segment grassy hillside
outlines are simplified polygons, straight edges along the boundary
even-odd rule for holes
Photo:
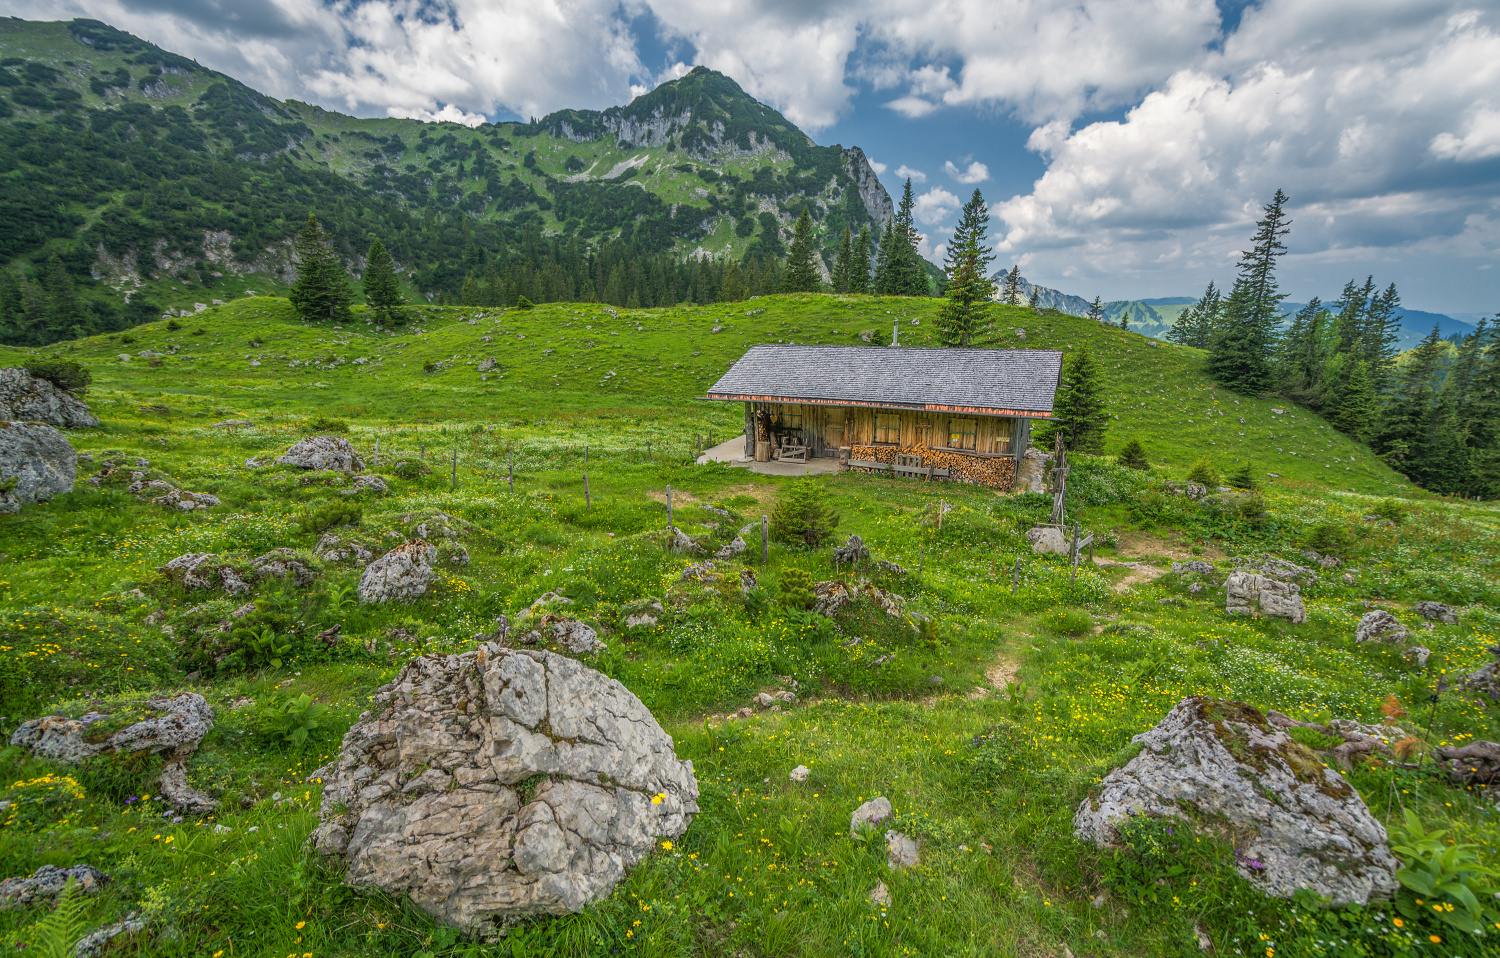
[[[1111,445],[1137,435],[1165,467],[1144,474],[1077,456],[1068,516],[1099,535],[1099,564],[1071,574],[1062,558],[1033,555],[1023,533],[1050,511],[1046,497],[845,473],[819,481],[847,533],[905,569],[879,577],[919,616],[892,617],[864,599],[831,622],[806,612],[795,569],[817,581],[837,574],[826,549],[742,556],[761,583],[753,597],[683,583],[688,558],[662,548],[669,485],[679,528],[712,541],[771,511],[789,481],[692,461],[693,433],[737,433],[741,412],[697,399],[748,342],[852,342],[860,331],[900,321],[903,343],[928,342],[932,303],[823,296],[765,298],[730,308],[623,311],[560,305],[525,311],[430,309],[410,331],[300,326],[274,298],[240,300],[181,322],[44,349],[88,362],[101,429],[71,432],[86,477],[119,462],[125,469],[0,522],[0,734],[50,710],[126,712],[160,690],[200,691],[215,710],[215,728],[189,763],[189,780],[221,801],[211,816],[175,816],[154,798],[152,761],[57,764],[0,749],[0,877],[89,861],[115,878],[67,928],[38,904],[0,911],[0,946],[66,952],[79,931],[140,911],[148,926],[117,953],[162,956],[661,956],[1198,955],[1205,935],[1216,954],[1481,956],[1488,948],[1421,910],[1397,923],[1390,905],[1332,910],[1260,897],[1233,869],[1233,836],[1177,831],[1170,861],[1150,842],[1105,853],[1072,837],[1072,813],[1098,779],[1133,753],[1130,741],[1187,694],[1223,695],[1307,720],[1397,718],[1424,746],[1500,735],[1494,704],[1452,687],[1500,638],[1500,509],[1419,496],[1381,504],[1398,480],[1302,412],[1217,394],[1200,376],[1201,356],[1082,320],[1003,311],[1034,346],[1095,349],[1107,367],[1119,421]],[[458,652],[547,591],[563,592],[609,646],[587,662],[622,682],[655,714],[697,772],[703,809],[684,838],[638,865],[608,899],[576,915],[516,924],[498,944],[468,942],[388,895],[350,893],[336,868],[306,850],[321,791],[308,777],[411,655]],[[311,550],[330,504],[358,507],[335,532],[383,548],[441,509],[471,561],[443,568],[420,600],[396,607],[359,604],[357,564],[309,561],[318,578],[305,590],[261,580],[249,598],[183,590],[155,570],[184,552],[212,552],[239,566],[273,547]],[[1499,866],[1500,828],[1485,790],[1450,785],[1445,775],[1374,760],[1345,773],[1386,825],[1410,811]],[[1311,528],[1342,538],[1345,565],[1306,587],[1307,623],[1227,617],[1218,587],[1234,558],[1273,552],[1296,560]],[[1266,514],[1248,519],[1166,494],[1162,484],[1205,450],[1283,474],[1265,486]],[[343,477],[260,464],[338,416],[389,492],[345,498]],[[881,843],[850,840],[850,811],[877,793],[894,803],[896,826],[921,839],[921,866],[892,873]],[[1354,644],[1353,627],[1373,604],[1393,611],[1433,655],[1424,670],[1381,643]],[[208,512],[182,514],[128,494],[131,469],[224,500]],[[271,713],[304,695],[326,710],[299,745]],[[676,595],[656,628],[624,628],[633,601]],[[797,705],[730,719],[757,691],[795,689]],[[1410,609],[1419,598],[1454,603],[1460,621],[1432,626]],[[1170,565],[1193,556],[1216,566],[1199,592]],[[245,636],[276,636],[275,661]],[[890,891],[885,907],[867,898],[879,881]],[[0,365],[36,353],[0,349]],[[238,609],[249,626],[220,631]],[[1403,522],[1370,522],[1377,506]]]
[[[377,333],[360,318],[344,329],[297,324],[284,299],[246,298],[178,320],[175,332],[164,321],[37,352],[70,356],[91,365],[100,397],[145,397],[181,408],[192,397],[228,415],[314,404],[367,426],[474,418],[496,424],[538,423],[585,411],[631,424],[605,443],[623,447],[664,426],[656,411],[670,409],[674,427],[726,437],[743,431],[740,406],[697,401],[749,345],[766,342],[857,343],[861,332],[900,323],[902,345],[932,346],[936,300],[823,296],[771,296],[713,307],[613,311],[593,304],[554,304],[527,310],[422,308],[408,329]],[[1407,488],[1404,479],[1314,415],[1283,402],[1242,397],[1216,389],[1203,373],[1203,354],[1070,315],[1038,316],[1024,308],[995,307],[1008,344],[1023,348],[1090,349],[1103,364],[1113,416],[1108,445],[1111,452],[1133,438],[1143,441],[1153,461],[1182,470],[1206,454],[1223,470],[1249,460],[1259,473],[1379,495]],[[144,350],[166,354],[156,367],[136,356]],[[499,364],[482,379],[476,365],[488,358]],[[2,363],[22,353],[0,349]]]

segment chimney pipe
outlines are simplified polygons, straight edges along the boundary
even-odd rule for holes
[[[898,345],[899,337],[899,320],[893,321],[893,327],[892,346]]]

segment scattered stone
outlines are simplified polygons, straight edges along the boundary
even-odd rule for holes
[[[575,654],[582,655],[605,649],[607,645],[598,639],[596,630],[577,619],[562,618],[552,623],[551,627],[554,640],[562,647]]]
[[[1446,764],[1451,783],[1462,785],[1493,785],[1500,781],[1500,745],[1493,742],[1478,740],[1462,746],[1442,747],[1434,749],[1434,754],[1440,762]]]
[[[679,581],[684,582],[695,581],[707,583],[717,582],[721,578],[712,560],[706,560],[702,562],[690,565],[680,574]]]
[[[1443,603],[1425,600],[1418,602],[1413,606],[1413,610],[1427,620],[1433,620],[1445,624],[1455,624],[1457,620],[1457,614],[1454,608]]]
[[[352,481],[350,487],[341,491],[342,496],[353,496],[365,492],[371,492],[377,494],[383,494],[388,492],[389,488],[385,481],[379,476],[368,475],[355,477]]]
[[[1036,493],[1045,493],[1046,474],[1052,460],[1052,455],[1034,447],[1028,447],[1022,455],[1017,468],[1015,487],[1017,491]]]
[[[632,603],[625,608],[623,621],[625,628],[652,628],[656,627],[664,610],[661,601],[654,599],[643,599]]]
[[[1375,609],[1362,617],[1356,629],[1355,637],[1356,645],[1369,641],[1375,641],[1391,644],[1398,644],[1410,638],[1408,631],[1389,611],[1382,609]]]
[[[752,700],[753,704],[764,708],[775,706],[779,703],[796,704],[797,698],[792,692],[784,690],[779,690],[772,692],[760,692]]]
[[[758,587],[758,578],[756,573],[752,570],[748,568],[742,568],[739,573],[740,585],[742,596],[747,596]]]
[[[164,494],[149,500],[154,504],[175,509],[182,512],[190,512],[204,510],[221,505],[221,500],[212,495],[204,493],[195,493],[184,490],[172,488]]]
[[[223,562],[217,554],[193,553],[174,558],[155,570],[186,589],[193,590],[221,587],[226,594],[235,595],[247,593],[250,587],[233,567]]]
[[[498,364],[496,360],[492,358],[487,358],[478,363],[477,370],[480,372],[487,372],[496,368]]]
[[[77,474],[77,455],[63,434],[50,425],[9,421],[0,418],[0,514],[18,513],[23,505],[49,501],[55,497],[72,491]]]
[[[12,421],[44,424],[58,429],[98,428],[101,424],[83,401],[45,380],[34,377],[23,367],[0,368],[0,421]]]
[[[705,550],[696,541],[673,525],[670,531],[672,537],[669,548],[674,552],[694,554],[702,554]]]
[[[574,913],[607,895],[628,869],[665,840],[680,837],[697,811],[698,790],[691,762],[677,760],[672,741],[638,699],[621,684],[573,660],[542,651],[513,650],[490,644],[463,655],[429,655],[416,658],[375,697],[377,704],[346,733],[339,758],[314,774],[325,781],[319,826],[311,837],[314,849],[347,860],[346,883],[407,898],[431,916],[471,933],[487,932],[510,916]]]
[[[1033,552],[1039,554],[1053,554],[1066,555],[1070,554],[1071,546],[1066,536],[1062,530],[1054,526],[1040,526],[1026,531],[1026,539],[1031,544]]]
[[[314,436],[300,441],[275,460],[277,464],[312,470],[325,470],[347,473],[364,471],[364,464],[347,439],[340,436]]]
[[[166,765],[162,770],[158,780],[157,787],[163,799],[184,815],[202,815],[210,813],[217,807],[217,801],[205,793],[192,787],[188,782],[186,767],[182,761],[175,761]]]
[[[805,765],[799,765],[789,773],[790,781],[800,783],[805,782],[810,774],[810,770]]]
[[[892,577],[899,578],[905,578],[908,574],[907,570],[895,563],[884,560],[875,560],[875,569],[882,574]]]
[[[446,564],[458,566],[467,566],[471,560],[466,547],[453,542],[446,542],[438,550],[439,559]]]
[[[290,548],[278,547],[252,560],[251,566],[254,574],[260,577],[272,577],[289,580],[297,588],[306,588],[316,580],[316,572],[298,559],[296,551]]]
[[[1116,845],[1119,826],[1135,815],[1223,822],[1230,834],[1243,836],[1236,852],[1236,865],[1243,876],[1265,894],[1289,899],[1298,889],[1307,889],[1339,906],[1390,896],[1397,886],[1394,874],[1400,864],[1387,848],[1385,830],[1369,811],[1357,791],[1307,749],[1249,705],[1194,696],[1180,701],[1156,727],[1136,738],[1144,750],[1123,767],[1110,771],[1094,794],[1084,800],[1074,818],[1075,835],[1102,848]]]
[[[54,898],[61,894],[71,879],[75,894],[91,895],[98,892],[110,880],[107,875],[90,865],[83,864],[62,868],[52,865],[43,865],[29,877],[12,877],[0,882],[0,910],[29,905],[41,900]]]
[[[852,813],[850,823],[850,837],[857,837],[863,827],[877,825],[891,816],[893,810],[889,800],[881,796],[872,799],[862,804]]]
[[[213,711],[198,693],[184,693],[174,697],[150,699],[146,704],[152,714],[145,719],[122,728],[99,741],[91,741],[86,733],[89,727],[110,717],[108,713],[90,712],[76,719],[56,714],[24,722],[10,737],[10,744],[30,749],[35,755],[73,764],[107,753],[171,753],[178,757],[190,754],[213,726]]]
[[[838,580],[827,580],[816,583],[813,590],[814,596],[813,612],[829,618],[835,617],[840,610],[853,600],[854,596],[846,584]]]
[[[432,564],[437,554],[437,548],[421,538],[397,546],[365,568],[358,587],[359,601],[369,604],[411,601],[424,594],[433,576]]]
[[[869,551],[865,546],[861,537],[857,535],[850,535],[844,545],[834,550],[833,557],[836,564],[854,566],[869,561],[870,557]]]
[[[1263,575],[1284,582],[1295,582],[1301,585],[1309,585],[1317,582],[1319,578],[1318,572],[1274,556],[1264,556],[1257,570]]]
[[[1187,574],[1212,575],[1215,569],[1210,563],[1200,560],[1192,560],[1185,563],[1173,562],[1171,570],[1174,574]]]
[[[361,543],[351,538],[346,538],[331,531],[325,533],[314,548],[314,556],[322,562],[338,562],[353,559],[362,564],[367,563],[373,556],[373,552]]]
[[[118,922],[98,928],[85,936],[74,945],[72,953],[73,958],[99,958],[111,941],[120,936],[132,936],[138,934],[145,929],[147,923],[139,911],[134,911]]]
[[[1486,650],[1496,658],[1495,662],[1488,663],[1467,676],[1464,680],[1464,687],[1488,696],[1492,702],[1500,701],[1500,645],[1490,647]]]
[[[896,830],[889,830],[884,834],[887,844],[888,868],[895,870],[916,867],[920,862],[918,842],[906,835]]]
[[[1201,592],[1204,587],[1202,583],[1198,582],[1193,582],[1188,587],[1189,593],[1195,595]]]
[[[889,890],[883,881],[878,883],[868,894],[867,898],[873,904],[883,908],[889,906],[891,901]]]
[[[1299,586],[1294,582],[1285,582],[1242,569],[1231,574],[1225,585],[1226,597],[1226,613],[1233,615],[1260,615],[1285,618],[1296,624],[1305,623],[1306,614]]]
[[[722,560],[730,559],[746,551],[747,546],[743,538],[737,535],[732,541],[716,551],[713,558]]]
[[[1352,585],[1356,584],[1357,580],[1354,575],[1345,572],[1342,576],[1342,581],[1347,585]]]
[[[1432,652],[1428,648],[1421,646],[1411,646],[1405,650],[1402,654],[1403,659],[1418,669],[1425,668]]]

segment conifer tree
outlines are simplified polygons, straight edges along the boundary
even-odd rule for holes
[[[770,518],[771,536],[777,542],[799,548],[816,548],[829,541],[840,520],[839,514],[827,503],[823,487],[814,479],[804,478],[791,482],[773,508]]]
[[[347,274],[337,256],[331,248],[315,214],[310,213],[306,222],[294,241],[294,253],[299,275],[288,297],[302,321],[345,321],[349,319],[352,294]]]
[[[1119,329],[1128,331],[1129,327],[1128,318],[1129,315],[1128,310],[1122,310],[1120,316],[1119,325]]]
[[[1436,382],[1444,345],[1437,325],[1409,355],[1407,363],[1401,371],[1398,386],[1383,412],[1381,425],[1372,443],[1377,454],[1393,467],[1417,479],[1420,455],[1427,440],[1426,432],[1431,420],[1436,392]]]
[[[1104,317],[1104,313],[1100,296],[1096,295],[1094,301],[1090,304],[1087,317],[1094,320],[1102,322]]]
[[[720,295],[721,300],[729,302],[739,301],[745,299],[745,284],[744,277],[738,263],[731,263],[725,274]]]
[[[992,316],[990,308],[994,293],[994,283],[989,277],[989,264],[995,259],[985,240],[989,218],[986,203],[977,188],[961,213],[961,217],[947,251],[945,269],[947,284],[944,302],[937,315],[939,342],[945,346],[969,347],[988,343],[992,338]]]
[[[812,220],[805,206],[793,230],[793,239],[781,281],[781,292],[819,292],[822,288],[821,276],[814,259],[816,254]]]
[[[1367,325],[1366,314],[1370,305],[1374,288],[1373,276],[1368,276],[1362,289],[1352,279],[1346,284],[1334,306],[1338,311],[1334,321],[1338,337],[1336,351],[1341,354],[1358,352],[1361,347],[1361,339]]]
[[[1327,365],[1331,377],[1327,392],[1322,401],[1322,414],[1338,430],[1355,439],[1363,439],[1368,435],[1374,423],[1378,405],[1366,362],[1350,356],[1338,356]]]
[[[878,295],[928,295],[928,286],[925,269],[916,250],[916,237],[913,222],[914,201],[910,178],[904,185],[903,196],[895,214],[885,227],[874,279],[874,292]]]
[[[1036,311],[1040,309],[1040,296],[1038,287],[1032,285],[1029,290],[1027,304],[1030,309]]]
[[[1290,222],[1285,215],[1286,195],[1279,189],[1265,207],[1250,249],[1242,254],[1235,284],[1224,306],[1222,324],[1210,344],[1209,373],[1220,385],[1242,393],[1261,393],[1272,386],[1271,354],[1281,316],[1282,295],[1275,278],[1276,261],[1287,251],[1281,240],[1289,231]]]
[[[870,289],[872,242],[869,226],[863,227],[855,244],[850,266],[848,293],[868,293]]]
[[[47,324],[51,331],[79,338],[93,332],[92,324],[77,296],[72,281],[60,256],[55,253],[49,259],[44,285],[49,301]]]
[[[1278,367],[1280,383],[1278,387],[1280,394],[1319,409],[1323,400],[1324,370],[1327,359],[1323,351],[1322,323],[1327,314],[1319,298],[1314,296],[1310,302],[1296,314],[1282,339]]]
[[[1019,265],[1015,264],[1005,277],[1002,289],[1002,301],[1008,305],[1021,305],[1021,300],[1020,288],[1022,279],[1019,270]]]
[[[1065,447],[1070,451],[1101,452],[1110,417],[1103,397],[1101,369],[1089,353],[1087,347],[1082,347],[1066,360],[1052,416],[1036,433],[1036,444],[1050,447],[1056,434],[1061,433]]]
[[[850,280],[853,264],[854,247],[850,229],[846,226],[839,246],[831,276],[833,292],[842,294],[850,292]]]
[[[1199,301],[1181,314],[1168,337],[1170,341],[1200,349],[1207,349],[1217,328],[1222,308],[1222,297],[1214,282],[1210,281]]]
[[[391,325],[404,321],[403,308],[405,304],[393,260],[380,240],[376,239],[372,243],[367,257],[363,280],[363,289],[367,305],[377,322],[383,325]]]
[[[1400,335],[1400,295],[1392,282],[1379,296],[1372,298],[1366,311],[1361,336],[1361,356],[1369,365],[1373,382],[1377,391],[1382,391],[1388,383],[1397,351],[1396,344]]]

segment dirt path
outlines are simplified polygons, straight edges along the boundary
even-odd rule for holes
[[[1119,567],[1131,570],[1119,581],[1112,584],[1112,590],[1118,594],[1122,594],[1137,585],[1148,583],[1163,575],[1166,571],[1143,562],[1133,561],[1117,562],[1096,557],[1094,561],[1096,566],[1102,568]]]

